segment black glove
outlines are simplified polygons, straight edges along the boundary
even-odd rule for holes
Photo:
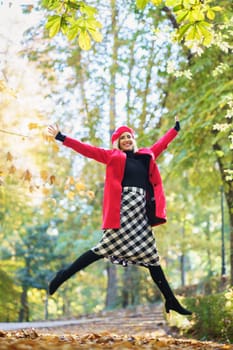
[[[179,121],[176,121],[174,129],[178,132],[180,131],[180,125]]]
[[[66,137],[65,135],[64,135],[59,131],[55,138],[55,139],[60,141],[63,142],[64,142],[64,141]]]

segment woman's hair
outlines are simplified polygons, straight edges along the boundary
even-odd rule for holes
[[[115,149],[121,150],[119,146],[119,142],[120,138],[119,138],[115,140],[112,145],[114,150]],[[133,142],[133,151],[136,152],[137,152],[138,149],[136,141],[134,138],[132,138]]]

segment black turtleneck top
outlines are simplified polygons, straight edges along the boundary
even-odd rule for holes
[[[148,172],[149,160],[149,156],[141,154],[134,153],[133,151],[125,151],[126,155],[127,155],[125,168],[124,175],[122,182],[122,187],[130,186],[142,188],[146,190],[148,186]]]

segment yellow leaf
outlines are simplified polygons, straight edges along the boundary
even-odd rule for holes
[[[45,182],[47,180],[48,176],[48,172],[45,170],[41,170],[40,172],[40,176]]]
[[[97,30],[89,29],[89,32],[92,37],[94,41],[99,42],[101,42],[103,39],[103,35]]]
[[[67,193],[67,197],[71,200],[74,200],[75,194],[74,192],[70,191]]]
[[[51,142],[55,143],[54,138],[54,137],[49,135],[45,133],[43,133],[42,136],[45,141],[50,142]]]
[[[203,11],[202,12],[200,8],[197,8],[199,9],[194,9],[196,10],[192,11],[192,17],[194,21],[200,21],[204,20],[205,17]]]
[[[143,10],[146,6],[148,2],[148,0],[136,0],[136,5],[138,9]]]
[[[69,176],[66,181],[66,185],[74,185],[75,183],[74,177],[73,176]]]
[[[29,130],[35,129],[39,128],[39,125],[36,123],[29,123],[28,126]]]
[[[216,11],[222,11],[223,9],[223,8],[219,6],[215,6],[211,8],[211,10]]]
[[[207,11],[207,17],[211,20],[213,20],[215,17],[215,12],[210,9]]]
[[[49,179],[50,179],[50,184],[53,185],[54,184],[56,179],[54,175],[51,175]]]
[[[4,80],[0,80],[0,91],[3,92],[4,92],[4,91],[6,88]]]
[[[16,93],[10,88],[7,86],[4,80],[0,80],[0,92],[2,92],[10,95],[14,97],[16,97]]]
[[[78,40],[79,45],[81,49],[85,50],[89,50],[91,47],[91,42],[90,37],[87,31],[88,30],[82,30],[79,35]]]
[[[32,193],[34,190],[34,186],[30,185],[29,187],[29,191]]]
[[[49,198],[49,202],[54,206],[58,205],[57,204],[57,202],[55,198]]]
[[[79,183],[76,184],[75,187],[77,191],[81,191],[85,190],[85,184],[79,182]]]
[[[163,0],[151,0],[151,3],[156,6],[160,5],[162,1]]]
[[[64,189],[67,190],[68,190],[70,186],[68,185],[70,184],[65,184]]]
[[[93,191],[88,191],[87,194],[90,199],[94,199],[95,197],[95,195]]]
[[[58,15],[54,15],[49,17],[47,23],[46,22],[46,27],[49,31],[49,36],[50,38],[55,36],[59,31],[61,27],[62,21],[62,16]]]
[[[12,166],[9,168],[9,174],[14,174],[16,171],[16,167],[14,165],[10,165]]]
[[[6,157],[7,161],[12,161],[13,159],[13,157],[11,153],[9,152],[8,151]]]
[[[31,172],[27,169],[23,174],[22,179],[25,181],[29,181],[30,182],[32,178],[32,176]]]
[[[198,31],[195,25],[194,26],[190,26],[190,28],[187,32],[186,36],[186,40],[189,41],[198,40],[198,41],[202,38],[202,34]]]
[[[48,195],[49,195],[51,191],[49,191],[51,190],[45,187],[42,189],[42,193],[47,196]]]
[[[54,152],[58,152],[59,150],[59,146],[55,143],[53,143],[52,146],[52,148]]]

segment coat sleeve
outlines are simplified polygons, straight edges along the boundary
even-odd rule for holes
[[[150,147],[150,148],[153,153],[155,157],[155,159],[166,149],[171,141],[177,136],[178,132],[173,128],[172,128],[162,137],[154,144]]]
[[[70,148],[84,156],[95,160],[102,163],[107,164],[110,158],[112,151],[113,150],[109,150],[90,145],[69,137],[66,137],[63,143],[65,146]]]

